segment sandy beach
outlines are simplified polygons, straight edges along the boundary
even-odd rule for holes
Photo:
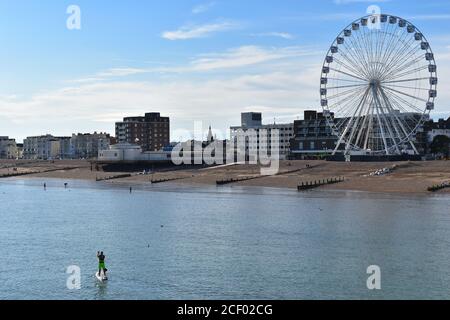
[[[414,193],[431,194],[427,189],[432,186],[450,181],[450,162],[446,161],[380,163],[352,163],[317,161],[282,161],[280,167],[279,174],[274,176],[260,176],[260,166],[252,165],[236,165],[206,168],[197,168],[165,170],[144,176],[141,172],[132,172],[130,177],[109,180],[108,183],[150,184],[152,180],[169,179],[174,181],[163,182],[168,184],[173,183],[187,185],[215,185],[217,180],[231,179],[256,178],[251,180],[238,182],[231,184],[238,186],[253,186],[296,189],[301,182],[311,182],[338,177],[345,177],[345,182],[320,187],[319,189],[393,193]],[[25,174],[12,178],[17,179],[40,178],[73,179],[94,181],[125,174],[130,174],[130,172],[105,172],[101,170],[97,171],[94,164],[92,167],[90,162],[81,160],[68,161],[29,161],[23,160],[17,161],[1,160],[0,165],[0,176],[11,174]],[[384,168],[390,168],[390,173],[374,177],[373,173]],[[450,194],[450,187],[436,192],[436,194]]]

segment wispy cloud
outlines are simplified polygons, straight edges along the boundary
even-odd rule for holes
[[[240,69],[245,72],[245,68],[257,65],[279,61],[284,61],[288,62],[292,59],[309,56],[316,56],[320,53],[309,47],[294,46],[282,47],[265,47],[249,45],[229,49],[223,52],[200,54],[196,56],[187,64],[178,66],[150,67],[144,67],[140,68],[132,67],[111,68],[83,78],[67,81],[71,83],[84,84],[116,80],[136,75],[151,74],[157,75],[162,74],[170,74],[199,73],[230,69]]]
[[[165,39],[174,41],[175,40],[185,40],[199,38],[203,38],[208,36],[214,33],[226,31],[237,28],[238,24],[234,22],[223,22],[219,23],[215,23],[202,25],[192,26],[184,26],[176,30],[172,31],[167,31],[163,32],[161,36]]]
[[[261,33],[251,34],[251,36],[258,37],[277,37],[282,38],[287,40],[291,40],[295,38],[295,36],[289,33],[283,32],[268,32],[266,33]]]
[[[196,6],[192,9],[192,13],[195,14],[199,14],[204,13],[208,11],[214,6],[216,5],[216,2],[207,2],[209,3],[200,4]]]
[[[314,52],[306,48],[298,47],[279,47],[267,48],[256,46],[242,46],[242,47],[231,49],[224,53],[205,54],[194,60],[188,68],[191,71],[209,71],[221,69],[240,68],[263,63],[270,62],[276,60],[298,57],[310,55],[314,55]]]
[[[110,77],[119,77],[133,75],[139,74],[141,73],[145,73],[146,71],[145,69],[137,68],[131,68],[128,67],[124,68],[112,68],[104,72],[98,73],[97,76],[101,78]]]

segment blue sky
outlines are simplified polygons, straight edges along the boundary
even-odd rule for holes
[[[303,109],[319,109],[318,82],[322,61],[333,39],[350,22],[365,15],[369,5],[376,4],[385,12],[394,14],[408,19],[421,29],[431,42],[440,72],[440,93],[434,117],[448,117],[450,113],[450,65],[450,2],[446,0],[410,1],[321,0],[311,1],[289,0],[270,0],[154,1],[134,0],[120,1],[88,0],[84,1],[24,0],[0,0],[0,71],[0,135],[9,135],[20,140],[25,136],[42,134],[69,135],[73,132],[113,131],[115,121],[127,116],[157,110],[172,118],[172,138],[186,137],[186,130],[193,130],[193,121],[201,121],[223,132],[231,125],[238,125],[241,111],[263,111],[266,122],[279,122],[292,121],[302,116]],[[66,29],[67,7],[73,4],[81,8],[81,30]]]

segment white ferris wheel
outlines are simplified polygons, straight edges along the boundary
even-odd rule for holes
[[[417,149],[413,142],[415,135],[434,107],[434,102],[437,95],[437,68],[434,56],[429,43],[421,31],[407,20],[391,15],[382,14],[363,17],[353,22],[341,32],[332,44],[326,56],[322,71],[320,88],[321,104],[327,121],[333,132],[339,139],[334,153],[344,149],[344,154],[396,155],[411,151],[417,154]]]

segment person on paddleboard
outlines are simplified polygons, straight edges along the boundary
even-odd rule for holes
[[[100,277],[102,273],[101,273],[103,270],[103,276],[106,277],[106,274],[107,270],[105,264],[105,258],[106,258],[103,252],[97,252],[97,257],[99,261],[99,269],[98,273]]]

